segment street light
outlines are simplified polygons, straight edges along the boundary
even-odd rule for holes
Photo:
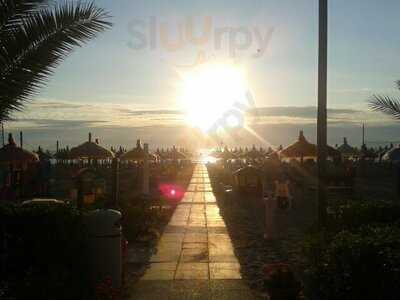
[[[318,68],[318,106],[317,129],[318,159],[318,221],[320,227],[324,227],[326,222],[326,200],[327,196],[326,183],[326,172],[327,150],[327,77],[328,31],[328,0],[319,0],[319,45]]]

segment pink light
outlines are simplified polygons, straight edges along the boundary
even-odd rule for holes
[[[161,192],[161,196],[163,197],[170,202],[179,202],[184,195],[185,193],[185,189],[180,186],[172,184],[160,184],[159,187],[159,191]]]

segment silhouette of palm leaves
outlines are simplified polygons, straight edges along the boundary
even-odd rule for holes
[[[370,101],[369,99],[369,107],[373,110],[382,112],[396,119],[400,120],[400,100],[389,96],[381,95],[374,95]],[[400,90],[400,81],[399,79],[396,83],[397,88]]]
[[[25,103],[46,84],[60,62],[70,54],[74,48],[82,45],[113,25],[108,20],[109,16],[107,12],[91,3],[82,3],[64,2],[53,5],[47,0],[0,0],[0,121],[9,119],[13,111],[22,109]]]

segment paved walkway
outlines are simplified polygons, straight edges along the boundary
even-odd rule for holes
[[[131,299],[253,299],[251,292],[241,279],[240,266],[235,255],[232,244],[215,199],[206,167],[202,164],[198,164],[195,168],[190,184],[181,202],[176,209],[157,246],[157,252],[151,257],[150,265],[145,274],[133,290]]]

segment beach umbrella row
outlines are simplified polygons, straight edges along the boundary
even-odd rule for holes
[[[65,159],[111,159],[115,156],[114,153],[116,151],[111,151],[99,145],[98,139],[92,143],[92,136],[89,132],[89,140],[78,146],[73,148],[69,151],[64,150],[59,154],[56,155],[56,158]],[[116,153],[118,157],[122,160],[127,161],[143,161],[146,157],[152,161],[156,161],[160,158],[162,159],[179,160],[183,160],[187,159],[188,152],[187,150],[185,154],[179,151],[175,146],[170,150],[160,152],[158,151],[154,154],[150,153],[146,153],[142,145],[140,140],[137,140],[136,147],[131,150],[126,152],[121,147],[119,152]]]

